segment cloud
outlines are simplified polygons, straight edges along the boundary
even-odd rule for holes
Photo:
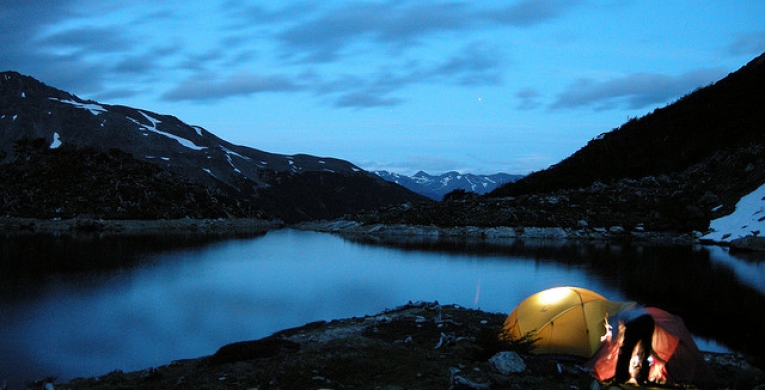
[[[220,5],[219,9],[229,17],[231,27],[235,29],[244,28],[248,28],[254,25],[269,24],[275,24],[294,21],[314,11],[317,7],[316,2],[300,1],[292,2],[280,8],[274,10],[268,9],[260,5],[254,5],[242,0],[226,0]]]
[[[134,40],[125,36],[125,30],[119,26],[101,27],[86,27],[88,26],[70,29],[55,33],[41,39],[40,44],[49,49],[75,49],[80,51],[104,53],[115,52],[127,52],[132,50],[135,44]]]
[[[506,7],[451,0],[424,3],[412,0],[353,1],[340,3],[301,1],[272,5],[242,0],[222,0],[215,10],[221,14],[206,18],[199,28],[222,34],[208,41],[189,42],[179,26],[200,22],[182,11],[153,3],[129,3],[130,7],[99,3],[91,0],[31,0],[27,2],[13,2],[0,16],[0,63],[65,89],[94,96],[125,96],[159,93],[164,100],[191,100],[208,101],[263,92],[307,91],[323,97],[336,107],[384,107],[403,103],[405,99],[397,94],[408,86],[439,83],[472,87],[502,84],[505,71],[503,49],[489,43],[480,35],[488,29],[531,26],[559,16],[577,2],[560,0],[520,1]],[[125,87],[125,76],[158,82],[141,89]],[[257,67],[278,67],[278,74],[259,74],[235,71]],[[158,27],[169,33],[151,41],[148,34]],[[314,83],[307,83],[295,74],[315,73]],[[87,10],[92,7],[102,14],[97,21]],[[166,81],[177,84],[173,87],[162,87]],[[426,60],[423,52],[436,53]],[[447,40],[457,47],[442,46]],[[336,65],[345,68],[339,76]]]
[[[12,47],[19,49],[32,50],[24,44],[32,37],[36,36],[46,25],[71,17],[70,5],[74,1],[60,0],[28,0],[26,1],[9,1],[3,2],[3,10],[0,14],[0,47],[4,49]],[[0,56],[4,56],[10,53],[0,49]]]
[[[451,3],[407,4],[397,1],[390,1],[385,3],[351,3],[335,9],[331,9],[302,23],[298,23],[281,33],[278,38],[282,42],[284,55],[289,58],[298,57],[301,61],[314,62],[325,62],[338,60],[340,51],[360,40],[365,40],[385,45],[393,44],[407,46],[416,42],[418,38],[440,31],[451,31],[463,28],[470,22],[469,13],[462,4]]]
[[[516,92],[515,97],[520,100],[520,102],[517,109],[526,110],[531,110],[536,108],[540,106],[539,97],[539,92],[532,88],[527,88]]]
[[[394,106],[403,102],[403,99],[387,97],[369,92],[370,91],[357,91],[340,96],[335,102],[335,106],[339,107],[360,108]]]
[[[0,63],[11,69],[30,75],[56,87],[75,92],[92,94],[107,93],[106,86],[110,80],[118,79],[125,72],[136,74],[152,68],[147,66],[138,71],[139,62],[149,65],[148,58],[142,58],[133,52],[138,48],[138,38],[130,32],[133,26],[117,25],[107,25],[96,27],[87,21],[94,15],[120,11],[118,4],[87,3],[80,0],[30,0],[5,2],[0,17]]]
[[[412,1],[391,0],[385,2],[351,3],[333,9],[317,11],[299,23],[295,23],[277,36],[283,47],[283,56],[301,61],[321,63],[341,60],[344,51],[356,48],[359,41],[371,42],[390,48],[399,53],[439,34],[466,34],[495,25],[504,26],[529,27],[558,17],[581,2],[570,0],[526,0],[500,8],[478,8],[474,4],[462,2],[434,2],[424,3]]]
[[[475,43],[467,46],[460,52],[448,59],[442,64],[431,71],[430,74],[443,77],[444,76],[455,78],[458,84],[465,85],[495,85],[501,83],[503,66],[501,51],[484,43]]]
[[[698,87],[706,85],[717,80],[727,73],[722,69],[700,69],[675,76],[652,73],[637,73],[603,81],[596,81],[592,79],[579,79],[560,94],[550,108],[555,109],[569,109],[589,106],[597,110],[606,110],[626,107],[630,109],[642,109],[655,104],[664,103],[691,92]]]
[[[4,2],[0,14],[0,62],[5,68],[36,76],[42,78],[41,72],[52,65],[57,65],[51,63],[52,56],[38,51],[35,40],[48,24],[56,23],[73,15],[69,10],[72,1],[60,0],[30,0],[28,1],[12,1]],[[62,62],[69,63],[73,61],[73,57],[61,58]],[[72,75],[61,75],[67,77]]]
[[[485,17],[498,23],[503,24],[522,27],[530,26],[548,21],[559,17],[569,10],[583,3],[582,1],[576,0],[524,0],[486,13]]]
[[[407,66],[394,68],[382,67],[365,77],[346,74],[335,80],[318,84],[315,91],[319,94],[340,96],[334,100],[334,106],[361,108],[398,105],[406,101],[401,98],[390,98],[389,95],[413,85],[441,84],[445,83],[470,86],[483,85],[498,85],[502,83],[503,68],[500,51],[480,43],[471,43],[439,62],[427,65],[414,62]]]
[[[243,96],[263,92],[279,92],[296,91],[305,89],[289,78],[281,75],[262,75],[249,72],[239,72],[225,79],[220,79],[210,74],[201,74],[188,79],[164,94],[162,98],[170,101],[193,100],[215,100],[235,96]]]
[[[736,37],[735,41],[728,46],[728,53],[735,55],[759,55],[765,52],[765,30],[746,34],[741,34]]]
[[[163,47],[150,49],[140,54],[131,54],[122,56],[120,60],[115,64],[112,70],[118,73],[132,75],[132,76],[143,75],[156,72],[161,66],[162,60],[175,54],[179,49],[173,46]]]

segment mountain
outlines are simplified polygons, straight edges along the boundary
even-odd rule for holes
[[[613,230],[627,234],[646,231],[708,232],[711,221],[732,213],[741,198],[753,192],[765,183],[765,93],[765,53],[719,81],[691,92],[677,101],[639,118],[631,119],[618,128],[602,134],[559,163],[502,186],[478,198],[459,198],[445,202],[358,216],[359,221],[370,223],[401,223],[442,226],[469,226],[558,227],[581,229]]]
[[[174,116],[118,105],[100,104],[48,86],[30,77],[13,72],[2,72],[0,78],[0,166],[6,168],[30,159],[30,150],[39,161],[57,160],[47,155],[69,153],[71,159],[89,160],[112,157],[117,166],[127,156],[138,161],[142,172],[153,175],[162,172],[163,180],[195,187],[194,192],[214,194],[217,199],[240,204],[239,209],[288,221],[335,218],[347,213],[410,202],[418,202],[426,199],[343,160],[302,154],[290,155],[275,154],[227,142],[202,127],[188,125]],[[97,178],[102,175],[105,181],[119,180],[118,176],[101,171],[89,173]],[[58,165],[56,174],[75,177],[82,176],[82,172],[66,172]],[[16,215],[19,207],[0,209],[0,215]],[[73,216],[63,205],[55,205],[61,216]],[[31,189],[19,188],[16,197],[22,201]],[[89,204],[96,201],[83,192],[81,204]],[[38,190],[47,183],[37,176],[33,182]],[[123,195],[118,191],[111,191],[112,202]],[[120,217],[130,219],[134,215],[126,211]],[[120,185],[128,191],[129,184],[123,180]],[[79,212],[84,212],[88,207],[78,207]],[[115,150],[124,153],[116,158]],[[88,169],[100,169],[89,164]],[[225,211],[218,216],[227,217]],[[109,217],[120,216],[114,212]],[[26,209],[35,210],[27,204]]]
[[[624,178],[638,179],[644,177],[680,173],[702,164],[716,172],[720,167],[719,163],[713,164],[711,159],[743,153],[757,159],[763,155],[758,149],[765,145],[765,96],[762,92],[765,87],[765,53],[735,72],[713,84],[696,90],[673,103],[640,118],[634,118],[613,131],[601,134],[571,156],[545,170],[533,173],[515,183],[505,186],[495,193],[500,196],[531,191],[536,192],[564,188],[582,188],[597,182],[605,183]],[[745,165],[738,173],[729,172],[743,181],[751,174],[745,174]]]
[[[408,176],[390,172],[383,170],[373,172],[386,180],[399,184],[412,191],[435,200],[441,200],[447,194],[455,190],[462,190],[479,194],[484,194],[493,190],[503,184],[515,181],[524,176],[501,173],[489,175],[461,174],[455,171],[450,171],[438,176],[430,175],[423,171],[418,172],[412,176]]]

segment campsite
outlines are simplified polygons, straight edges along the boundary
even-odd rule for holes
[[[56,388],[88,390],[122,388],[157,389],[163,388],[206,389],[257,388],[306,389],[471,389],[599,389],[620,387],[602,385],[594,381],[586,366],[586,359],[524,352],[519,353],[525,368],[519,372],[501,372],[496,368],[503,365],[491,359],[505,347],[496,340],[507,318],[507,314],[491,313],[433,302],[416,302],[370,316],[313,323],[279,332],[264,339],[234,343],[221,348],[213,355],[195,359],[175,361],[167,365],[131,372],[114,371],[99,377],[75,379],[67,383],[54,384]],[[715,377],[708,389],[752,389],[763,382],[765,375],[750,359],[739,354],[703,354],[709,370]]]
[[[707,363],[681,318],[658,308],[639,307],[635,302],[620,302],[610,301],[593,291],[576,287],[557,287],[542,291],[531,296],[518,305],[504,323],[502,337],[509,340],[528,340],[532,345],[531,352],[546,355],[573,355],[588,359],[585,365],[597,381],[612,384],[691,386],[709,387],[714,384],[714,377],[710,373]]]

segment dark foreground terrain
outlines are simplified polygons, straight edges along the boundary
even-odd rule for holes
[[[195,359],[175,361],[167,365],[129,373],[115,371],[99,377],[75,379],[67,383],[52,383],[54,379],[29,385],[31,389],[54,385],[56,389],[374,389],[460,389],[464,388],[505,389],[598,389],[607,387],[595,382],[584,367],[585,361],[544,357],[521,353],[526,368],[521,373],[503,374],[490,362],[497,353],[512,346],[498,343],[497,338],[506,315],[428,303],[411,304],[373,316],[313,323],[297,328],[282,331],[261,340],[239,342],[222,347],[213,355]],[[761,363],[737,354],[706,354],[710,370],[716,375],[716,382],[707,388],[730,389],[760,389],[765,379]]]

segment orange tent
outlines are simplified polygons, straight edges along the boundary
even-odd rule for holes
[[[532,352],[539,354],[563,354],[590,357],[600,347],[601,339],[605,332],[604,320],[607,316],[634,306],[634,302],[620,302],[610,301],[597,293],[580,287],[556,287],[536,293],[527,298],[516,307],[506,320],[503,327],[503,337],[519,340],[526,336],[536,339]]]
[[[620,378],[630,378],[629,373],[616,371],[628,370],[628,362],[620,361],[620,357],[628,360],[632,358],[634,347],[624,340],[629,338],[630,326],[641,319],[648,320],[654,327],[647,332],[651,347],[648,351],[648,367],[646,367],[647,378],[641,378],[645,382],[673,385],[687,384],[702,385],[708,383],[712,379],[704,359],[681,318],[660,309],[648,307],[635,309],[622,313],[618,319],[619,325],[616,331],[604,340],[600,348],[588,364],[595,378],[602,381],[614,380],[621,382]]]

